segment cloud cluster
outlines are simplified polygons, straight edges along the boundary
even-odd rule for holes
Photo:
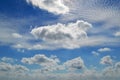
[[[112,58],[110,57],[112,56],[107,55],[109,56],[105,56],[102,58],[100,63],[103,64],[107,65],[111,65],[113,62]]]
[[[49,69],[45,68],[35,69],[29,69],[24,66],[20,65],[13,65],[8,63],[0,62],[0,79],[4,80],[8,79],[17,80],[15,79],[20,80],[27,80],[25,79],[34,80],[32,79],[37,80],[41,79],[44,80],[49,80],[47,79],[52,80],[80,80],[78,79],[85,80],[89,80],[87,79],[92,80],[94,79],[99,80],[119,80],[120,76],[120,62],[116,62],[115,64],[107,66],[102,69],[101,70],[101,71],[94,69],[95,68],[91,69],[87,68],[87,65],[86,68],[82,71],[78,71],[84,68],[85,67],[84,62],[84,60],[80,58],[82,57],[78,57],[67,61],[62,64],[58,65],[60,67],[65,67],[65,68],[61,69],[61,71],[55,67],[57,66],[52,66],[51,69],[52,72],[49,72],[50,68]],[[38,59],[40,59],[39,61],[35,61],[35,63],[39,64],[39,65],[44,63],[49,62],[48,57],[47,57],[44,55],[39,56],[41,55],[39,55]],[[52,57],[49,57],[49,59],[54,59],[54,60],[58,57],[54,56],[50,56]],[[30,58],[26,58],[30,60],[32,59],[37,55],[34,56]],[[65,70],[71,70],[69,71],[65,72],[67,71]],[[76,69],[77,71],[77,72],[75,71]],[[7,78],[6,76],[7,74]],[[43,58],[44,57],[44,60]]]
[[[8,63],[2,62],[0,62],[0,71],[5,72],[13,72],[11,71],[16,72],[25,72],[30,70],[24,66],[20,65],[12,65]]]
[[[43,9],[49,12],[56,14],[64,14],[69,12],[69,6],[68,8],[65,4],[64,6],[63,0],[26,0],[27,2],[33,4],[31,5],[41,8],[39,9]]]
[[[112,49],[107,47],[103,47],[105,48],[100,48],[96,51],[92,51],[92,54],[96,56],[100,56],[98,55],[103,52],[108,52],[112,51]]]

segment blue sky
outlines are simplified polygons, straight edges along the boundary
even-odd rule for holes
[[[94,80],[92,79],[101,80],[119,80],[120,76],[120,49],[119,51],[120,45],[120,5],[120,0],[1,0],[0,3],[0,61],[0,79],[3,80],[27,80],[25,79],[32,80],[80,80],[78,79],[85,80]]]

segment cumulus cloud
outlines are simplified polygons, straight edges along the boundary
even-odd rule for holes
[[[0,71],[7,72],[13,71],[16,72],[25,72],[30,70],[24,66],[20,65],[12,65],[8,63],[2,62],[0,62]]]
[[[30,58],[23,58],[21,61],[21,62],[29,64],[38,64],[42,66],[46,66],[44,67],[49,66],[53,66],[57,65],[57,64],[59,61],[59,59],[55,58],[51,58],[44,56],[46,55],[40,54],[38,54]]]
[[[111,65],[113,63],[113,59],[112,61],[111,56],[107,55],[109,56],[105,56],[102,58],[101,59],[100,63],[104,65]]]
[[[102,48],[98,49],[99,52],[103,52],[110,51],[112,50],[109,48]]]
[[[95,69],[87,68],[87,65],[86,68],[82,71],[78,71],[84,68],[85,67],[84,62],[80,57],[78,57],[67,61],[63,63],[64,64],[58,67],[66,67],[61,70],[64,70],[59,72],[59,68],[58,71],[55,67],[57,66],[52,66],[52,67],[48,69],[49,68],[35,69],[29,69],[24,66],[20,65],[13,65],[8,63],[0,62],[0,79],[5,80],[9,79],[14,80],[27,80],[25,79],[34,80],[32,79],[37,80],[41,79],[44,80],[49,80],[47,79],[52,80],[80,80],[78,79],[85,80],[95,80],[93,79],[100,80],[119,80],[120,78],[120,62],[118,62],[112,65],[113,66],[108,66],[104,68],[99,71],[98,69],[98,71]],[[46,56],[45,55],[43,56],[42,54],[42,59],[43,57],[45,58],[42,61],[42,62],[46,62],[46,60],[44,60],[45,59],[47,59],[47,62],[48,60]],[[52,55],[49,59],[57,59],[57,56]],[[47,72],[51,69],[52,70],[57,70],[53,72]],[[31,60],[33,57],[29,58],[26,58]],[[41,60],[40,63],[36,63],[38,64],[42,64],[41,63]],[[72,71],[67,71],[66,73],[66,70],[70,70]],[[75,71],[72,70],[77,70],[77,72]],[[7,78],[6,76],[7,74]]]
[[[76,48],[80,47],[80,44],[77,42],[80,42],[80,40],[83,40],[87,38],[87,30],[93,26],[90,23],[79,20],[77,22],[73,23],[63,24],[59,23],[55,25],[42,26],[37,28],[32,29],[31,33],[35,38],[43,41],[45,43],[43,44],[38,44],[33,46],[33,48],[42,48],[46,47],[46,48],[50,46],[48,45],[54,45],[54,47],[63,48],[67,48],[69,49]],[[52,49],[52,46],[51,47]]]
[[[67,40],[74,40],[78,39],[78,40],[83,38],[83,39],[87,37],[86,29],[87,31],[91,26],[92,25],[88,23],[83,21],[78,20],[76,23],[70,23],[67,25],[59,23],[58,24],[49,26],[50,25],[46,26],[42,26],[37,28],[32,29],[31,34],[37,38],[38,39],[47,40],[51,40],[52,41],[53,40],[55,41],[58,40],[56,41],[60,40],[58,41]]]
[[[84,62],[81,58],[82,57],[79,57],[71,60],[69,60],[63,64],[70,70],[79,69],[81,69],[85,67]]]
[[[63,0],[26,0],[27,2],[32,4],[32,5],[40,8],[41,9],[47,10],[49,12],[56,14],[64,14],[69,12],[69,7],[66,6],[63,2]]]

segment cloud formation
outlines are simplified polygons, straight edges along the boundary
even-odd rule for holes
[[[85,67],[85,65],[84,65],[84,60],[83,59],[81,59],[81,57],[79,57],[69,60],[63,63],[64,65],[61,64],[61,66],[66,67],[64,69],[61,69],[61,71],[59,69],[55,69],[56,66],[52,66],[51,68],[48,69],[48,68],[40,68],[40,69],[28,69],[28,68],[26,68],[25,66],[22,66],[22,65],[17,65],[15,64],[15,65],[13,65],[9,63],[0,62],[0,79],[2,79],[2,80],[6,80],[6,79],[12,79],[12,80],[16,80],[16,79],[21,80],[22,79],[22,80],[26,80],[26,79],[32,80],[35,79],[36,80],[42,79],[42,80],[48,80],[49,79],[49,80],[53,80],[54,79],[54,80],[78,80],[81,79],[81,80],[87,80],[88,78],[90,80],[96,79],[96,80],[119,80],[120,77],[120,62],[117,62],[114,64],[112,66],[110,65],[110,66],[104,67],[103,69],[101,69],[101,71],[98,70],[98,71],[96,69],[93,68],[93,69],[90,69],[86,66],[86,68],[83,71],[78,71]],[[39,64],[41,64],[41,61],[42,61],[42,63],[46,63],[46,60],[48,60],[47,57],[45,58],[45,55],[44,56],[43,55],[41,55],[42,56],[42,58],[44,57],[44,59],[41,59],[41,61],[39,61],[40,63]],[[56,59],[56,56],[51,56],[50,59]],[[27,58],[27,59],[30,59],[30,60],[34,58],[32,56],[31,59],[30,58]],[[67,69],[72,71],[68,71],[66,72]],[[51,69],[52,72],[49,72],[49,71]],[[75,72],[76,69],[78,72]],[[38,59],[40,59],[39,57]],[[44,59],[46,59],[45,61]],[[7,77],[6,76],[7,75]],[[40,56],[39,56],[40,57]],[[37,57],[36,57],[37,58]],[[38,62],[38,61],[37,61]],[[107,64],[108,64],[108,63]],[[34,65],[34,64],[33,64]],[[46,71],[46,72],[45,71]],[[59,71],[60,71],[60,72]],[[45,73],[44,72],[45,72]]]
[[[57,64],[59,61],[60,60],[55,57],[54,59],[53,57],[51,58],[44,56],[46,55],[40,54],[38,54],[30,58],[24,58],[20,61],[27,64],[38,64],[42,66],[53,66],[57,65]]]
[[[79,57],[71,60],[69,60],[63,64],[69,69],[67,70],[74,70],[75,69],[76,70],[81,69],[85,67],[84,62],[81,58],[82,57]]]
[[[109,48],[101,48],[97,50],[100,52],[104,52],[111,51],[111,49]]]
[[[25,72],[30,70],[24,66],[20,65],[12,65],[8,63],[2,62],[0,62],[0,71],[5,72],[11,72],[9,71],[18,72]]]
[[[39,9],[43,9],[49,12],[56,14],[64,14],[69,12],[69,6],[68,8],[65,4],[64,6],[63,0],[26,0],[27,2],[33,4],[31,5],[41,8]]]
[[[103,56],[105,57],[101,58],[101,62],[100,63],[104,65],[111,65],[113,63],[113,59],[112,61],[111,56],[107,55],[109,56]]]
[[[21,35],[17,33],[12,33],[13,38],[22,38],[22,35]]]
[[[87,30],[93,26],[89,23],[84,21],[79,20],[74,23],[63,24],[59,23],[54,25],[46,26],[41,26],[37,28],[32,29],[31,33],[36,39],[41,40],[45,43],[41,44],[38,44],[33,46],[33,48],[39,48],[37,49],[44,47],[42,48],[46,47],[46,48],[50,46],[51,45],[55,45],[50,47],[53,48],[51,47],[66,48],[70,49],[74,48],[77,48],[81,46],[78,42],[80,42],[82,40],[86,39],[88,37],[87,34]]]

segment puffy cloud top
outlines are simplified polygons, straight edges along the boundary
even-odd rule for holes
[[[60,61],[56,58],[49,58],[42,54],[38,54],[30,58],[23,58],[21,61],[21,62],[29,64],[38,64],[42,66],[49,66],[58,65],[56,64]]]
[[[63,24],[59,23],[54,25],[42,26],[41,26],[37,28],[35,28],[31,30],[31,34],[37,39],[44,41],[46,43],[34,45],[33,48],[38,49],[42,48],[46,48],[50,46],[48,45],[54,45],[55,48],[67,48],[69,49],[76,48],[80,47],[81,44],[79,44],[80,40],[83,40],[87,38],[87,30],[93,26],[89,23],[84,21],[79,20],[74,23],[72,22],[67,24]],[[51,47],[52,49],[52,46]]]
[[[113,61],[111,58],[111,56],[107,55],[109,56],[105,56],[102,58],[100,63],[103,64],[111,65]]]
[[[22,72],[29,71],[29,69],[24,66],[20,65],[12,65],[8,63],[2,62],[0,62],[0,71],[8,72],[11,71],[18,72]]]
[[[26,0],[27,2],[32,4],[32,5],[40,8],[41,9],[48,10],[46,11],[51,12],[55,14],[64,14],[68,12],[69,12],[69,8],[65,5],[64,5],[62,0]]]
[[[55,40],[53,41],[57,40],[61,41],[62,40],[76,40],[83,39],[87,37],[87,33],[86,32],[91,26],[92,25],[88,23],[83,21],[78,20],[76,23],[70,23],[67,25],[59,23],[55,25],[47,26],[43,26],[36,28],[32,29],[31,34],[37,38],[38,39],[46,40],[50,40],[52,41]]]
[[[77,69],[81,69],[85,67],[84,65],[84,61],[80,58],[82,57],[79,57],[71,60],[69,60],[63,64],[68,68],[70,69],[68,70]]]

